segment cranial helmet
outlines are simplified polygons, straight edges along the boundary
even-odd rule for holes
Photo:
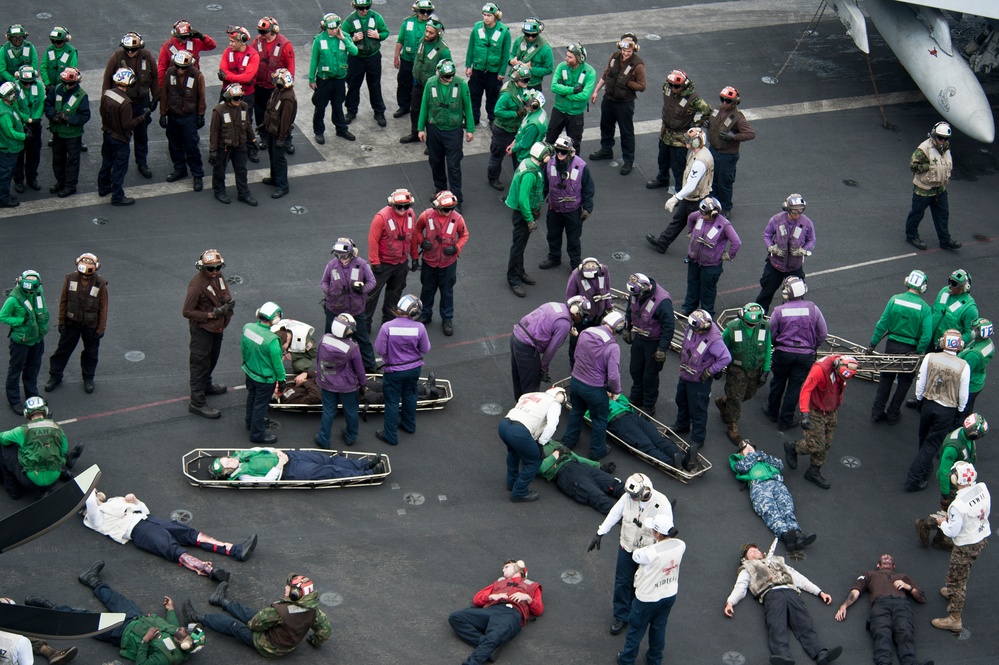
[[[272,77],[276,86],[284,88],[292,88],[294,83],[294,78],[291,72],[287,69],[283,68],[278,68],[272,75]]]
[[[502,16],[502,12],[496,4],[492,2],[487,2],[482,6],[481,13],[486,14],[490,14],[496,16],[500,20]]]
[[[705,133],[703,129],[698,127],[692,127],[685,132],[684,141],[690,148],[695,150],[705,146]]]
[[[632,48],[636,52],[640,50],[637,36],[633,33],[624,33],[617,44],[618,49]]]
[[[667,76],[667,82],[672,85],[677,86],[686,84],[688,80],[686,73],[683,70],[675,69]]]
[[[847,381],[854,376],[859,368],[859,364],[853,356],[843,355],[834,360],[833,365],[834,370],[838,376]]]
[[[511,80],[518,81],[529,81],[531,77],[531,67],[527,65],[520,65],[512,70],[509,76]]]
[[[136,80],[133,70],[126,67],[117,69],[112,78],[113,82],[117,85],[120,85],[128,87],[134,85]]]
[[[801,278],[791,275],[784,279],[782,286],[782,296],[785,301],[800,299],[807,293],[807,285]]]
[[[439,211],[446,214],[451,212],[456,207],[458,203],[457,197],[449,190],[443,190],[432,200],[432,206]]]
[[[92,275],[100,269],[100,263],[96,255],[89,253],[84,253],[77,258],[76,261],[78,272],[85,275]]]
[[[282,309],[275,303],[269,300],[256,310],[256,315],[258,319],[263,319],[269,323],[273,323],[282,316]]]
[[[356,322],[353,316],[348,313],[342,313],[335,318],[331,325],[331,332],[334,336],[342,339],[353,334],[356,330]]]
[[[179,20],[172,27],[171,33],[174,38],[181,39],[185,39],[191,36],[193,32],[192,24],[186,20]]]
[[[252,36],[246,28],[239,26],[229,25],[226,30],[227,35],[231,38],[235,38],[239,42],[245,44],[252,40]]]
[[[807,204],[801,195],[797,193],[791,193],[785,200],[782,207],[784,211],[800,214],[804,212]]]
[[[553,149],[551,145],[540,141],[533,144],[530,150],[530,157],[540,163],[544,163],[551,156]]]
[[[413,11],[433,11],[435,8],[435,6],[431,0],[417,0],[412,6]]]
[[[745,304],[740,313],[740,318],[748,325],[755,326],[763,320],[765,315],[763,307],[755,302]]]
[[[954,287],[963,286],[963,292],[965,293],[970,292],[972,281],[970,273],[963,269],[957,269],[949,275],[948,282],[949,286]]]
[[[709,196],[702,199],[699,205],[699,209],[702,215],[714,219],[721,211],[721,206],[719,201],[715,198]]]
[[[17,89],[14,83],[8,81],[0,85],[0,98],[1,98],[8,103],[12,104],[17,97]]]
[[[541,108],[546,104],[546,98],[540,90],[529,89],[524,92],[524,98],[525,102],[533,111]]]
[[[960,331],[953,329],[947,329],[943,334],[938,341],[939,348],[945,351],[949,351],[955,353],[959,353],[964,347],[964,343]]]
[[[74,67],[66,67],[60,74],[60,79],[65,83],[78,83],[82,77],[80,70]]]
[[[445,77],[454,75],[456,71],[453,61],[445,59],[440,61],[437,65],[437,71],[439,75]]]
[[[192,654],[198,652],[203,648],[206,642],[206,634],[201,624],[195,623],[189,623],[187,626],[188,636],[178,644],[182,650]]]
[[[971,331],[973,340],[988,339],[992,337],[994,333],[994,327],[992,322],[988,319],[980,317],[973,322]]]
[[[280,27],[277,20],[274,17],[266,16],[260,19],[257,24],[258,32],[269,32],[277,35],[280,31]]]
[[[535,17],[529,17],[523,22],[522,31],[525,35],[537,35],[543,32],[545,26],[541,20]]]
[[[175,66],[182,69],[187,68],[193,65],[195,61],[193,54],[185,50],[178,50],[173,56],[172,61]]]
[[[585,296],[579,295],[575,295],[568,299],[567,304],[570,314],[575,317],[576,316],[583,317],[590,312],[592,306],[590,301]]]
[[[15,73],[16,78],[23,83],[32,83],[37,79],[37,74],[34,68],[30,65],[22,65]]]
[[[217,249],[209,249],[202,253],[195,265],[199,270],[208,267],[216,267],[219,271],[225,267],[225,263],[223,257]]]
[[[353,240],[347,237],[339,237],[333,245],[331,252],[333,254],[340,260],[350,260],[358,255],[358,251],[356,245]]]
[[[22,24],[12,24],[8,29],[6,33],[7,39],[9,40],[16,37],[25,38],[28,36],[28,33]]]
[[[593,257],[586,257],[580,265],[579,269],[585,279],[594,279],[600,271],[601,265],[597,259]]]
[[[40,275],[37,271],[28,269],[22,272],[22,274],[16,280],[17,285],[26,293],[30,293],[36,291],[42,284]]]
[[[737,105],[741,100],[739,92],[735,87],[731,86],[727,86],[721,90],[719,94],[721,99],[725,99],[731,101]]]
[[[703,332],[708,330],[712,327],[713,323],[712,317],[706,310],[700,309],[696,309],[688,316],[689,326],[698,332]]]
[[[973,464],[965,461],[959,461],[954,464],[951,473],[951,479],[957,484],[966,486],[975,484],[977,480],[977,472]]]
[[[585,47],[579,42],[570,42],[566,47],[567,52],[573,54],[577,59],[579,63],[585,62],[587,55]]]
[[[909,273],[904,282],[906,287],[917,290],[921,293],[925,293],[928,286],[928,279],[926,274],[920,270],[914,270]]]
[[[433,28],[437,31],[439,36],[444,33],[445,28],[443,22],[437,14],[431,14],[427,22],[427,26]]]
[[[949,123],[941,121],[934,125],[930,133],[932,137],[942,140],[947,140],[951,138],[952,134],[952,128]]]
[[[337,14],[331,12],[324,15],[321,20],[320,25],[321,29],[326,30],[332,30],[337,28],[341,25],[342,21],[341,17]]]
[[[44,399],[38,396],[32,396],[25,401],[23,414],[25,418],[30,419],[33,414],[41,412],[46,418],[51,414]]]
[[[561,387],[554,386],[545,391],[546,393],[553,396],[560,404],[565,404],[567,400],[567,394],[565,389]]]
[[[127,50],[135,50],[144,48],[144,41],[142,37],[139,33],[133,31],[125,34],[120,41],[121,47]]]
[[[416,320],[420,317],[422,310],[422,303],[419,298],[411,294],[406,294],[397,302],[397,309],[404,315],[411,319]]]
[[[353,8],[358,9],[369,9],[372,5],[372,0],[353,0],[351,4]]]
[[[625,483],[625,491],[634,499],[638,499],[644,501],[650,498],[654,488],[652,482],[649,477],[642,473],[635,473],[628,477]]]
[[[988,424],[984,417],[977,413],[971,413],[964,421],[962,426],[966,437],[971,440],[976,440],[982,437],[988,430]]]
[[[603,316],[602,325],[606,326],[612,330],[616,334],[621,334],[624,330],[626,326],[626,319],[624,315],[615,310],[611,310]]]
[[[408,189],[401,188],[393,191],[388,198],[388,203],[391,205],[411,205],[414,201],[414,197]]]
[[[212,460],[209,470],[210,475],[215,479],[223,479],[228,477],[232,474],[233,470],[224,466],[221,456]]]
[[[311,579],[303,575],[292,573],[287,577],[287,584],[290,588],[288,598],[293,601],[298,601],[302,599],[306,596],[314,592],[314,584]]]
[[[242,85],[238,83],[232,83],[225,88],[223,96],[226,101],[240,101],[244,96],[244,91]]]
[[[643,273],[634,273],[628,277],[627,290],[633,295],[639,296],[652,292],[653,286],[651,279]]]

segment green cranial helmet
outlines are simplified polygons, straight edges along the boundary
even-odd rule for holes
[[[566,47],[567,52],[574,54],[579,63],[585,63],[587,55],[585,47],[584,48],[580,42],[570,42]]]
[[[992,338],[994,333],[994,324],[988,319],[981,317],[972,322],[972,338],[976,340]]]
[[[71,38],[66,28],[59,26],[55,26],[50,32],[49,38],[52,43],[59,43],[68,41]]]
[[[456,69],[454,63],[450,60],[444,60],[440,61],[437,65],[437,72],[442,77],[454,76]]]
[[[38,272],[34,270],[25,270],[17,279],[17,285],[26,293],[31,293],[37,290],[42,284],[40,276]]]
[[[15,74],[16,77],[20,82],[28,84],[33,83],[37,77],[37,73],[31,65],[23,65],[18,68]]]
[[[431,0],[419,0],[413,4],[412,7],[415,12],[426,11],[435,11],[435,6]]]
[[[739,317],[748,325],[754,326],[760,323],[764,318],[764,310],[762,306],[754,302],[750,302],[743,306]]]
[[[342,21],[340,16],[332,12],[324,15],[321,21],[321,28],[324,30],[332,30],[337,28],[341,25]]]
[[[12,24],[8,29],[6,35],[8,40],[18,37],[25,38],[29,35],[23,25],[19,24]]]
[[[352,7],[356,9],[369,9],[372,5],[372,0],[353,0]]]
[[[544,23],[535,17],[529,17],[523,22],[522,31],[525,35],[537,35],[544,31]]]
[[[920,270],[912,270],[906,278],[904,283],[907,288],[914,289],[924,294],[928,286],[928,279],[926,274]]]
[[[958,287],[963,286],[963,292],[970,292],[972,279],[970,273],[963,269],[957,269],[949,275],[948,282],[949,286],[956,289]]]
[[[984,417],[977,413],[971,413],[964,421],[962,426],[966,437],[969,439],[974,440],[981,438],[988,430],[988,424]]]
[[[209,472],[213,479],[222,479],[226,478],[231,474],[232,470],[225,467],[222,461],[222,458],[215,458],[210,465]]]
[[[41,412],[44,417],[48,417],[50,412],[44,399],[38,396],[29,397],[25,402],[23,414],[25,418],[30,419],[33,414]]]

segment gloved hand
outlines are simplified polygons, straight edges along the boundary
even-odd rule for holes
[[[607,462],[600,465],[600,469],[605,472],[609,474],[613,474],[617,468],[615,462]]]
[[[922,399],[917,399],[916,402],[916,407],[917,411],[921,412],[923,406],[924,400]]]
[[[60,324],[57,328],[58,332],[60,335],[64,335],[66,332],[66,327],[64,324]]]
[[[104,337],[105,333],[106,332],[98,332],[96,333],[95,333],[98,340],[102,339]]]
[[[456,246],[449,245],[444,247],[443,254],[447,256],[452,256],[456,254],[457,250]]]
[[[792,256],[805,256],[808,251],[801,247],[793,247],[789,250]]]
[[[732,259],[727,249],[723,251],[722,258],[721,256],[722,261],[732,261]]]
[[[357,391],[358,397],[359,399],[363,399],[365,397],[366,391],[366,386],[360,386]]]
[[[224,83],[226,81],[225,72],[220,68],[217,73],[217,76],[220,81]]]
[[[588,211],[584,209],[581,213],[581,221],[583,221],[587,220],[591,213],[591,211]]]
[[[151,103],[149,110],[150,115],[154,110],[155,112],[158,107],[159,103],[159,99],[158,98],[154,98]]]
[[[529,232],[530,233],[532,233],[537,230],[538,226],[536,222],[537,221],[532,221],[527,224]]]
[[[735,140],[735,133],[731,131],[723,131],[719,133],[719,138],[724,141],[730,142]]]
[[[762,372],[758,380],[758,386],[763,386],[767,383],[769,376],[770,372]]]
[[[281,139],[277,139],[274,143],[275,148],[284,150],[286,146],[286,141]]]
[[[591,541],[587,549],[587,552],[591,552],[595,549],[599,550],[601,546],[601,542],[602,536],[600,535],[595,535]]]
[[[941,510],[945,512],[948,511],[950,505],[953,498],[948,494],[947,495],[941,494],[940,499],[940,506]]]
[[[709,369],[706,369],[702,371],[700,378],[700,382],[706,382],[712,378],[712,375]]]
[[[67,124],[68,120],[67,115],[63,112],[59,112],[52,118],[52,122],[54,122],[57,124]]]
[[[376,265],[371,265],[372,272],[376,275],[377,275],[381,274],[384,270],[384,266],[382,264],[378,264]]]
[[[768,249],[769,253],[776,256],[781,257],[786,256],[786,252],[783,248],[779,248],[776,244],[769,246]]]
[[[210,150],[209,153],[208,161],[211,166],[215,166],[218,160],[218,150]]]
[[[810,430],[811,426],[810,416],[808,412],[800,412],[800,425],[803,430]]]
[[[672,213],[678,204],[679,200],[676,196],[671,196],[667,201],[664,206],[666,211]]]
[[[164,129],[168,128],[168,123],[166,115],[161,114],[159,117],[159,126]]]
[[[356,293],[363,293],[364,281],[356,281],[351,285],[352,290]]]
[[[199,115],[196,122],[196,129],[200,129],[204,127],[205,125],[205,119],[204,115]]]
[[[310,633],[307,637],[306,640],[311,646],[318,649],[321,645],[321,643],[315,635],[314,633]]]
[[[198,31],[195,31],[191,33],[192,40],[193,39],[204,39],[204,34]]]
[[[539,378],[541,383],[551,384],[552,380],[550,375],[548,371],[542,370]]]
[[[870,355],[874,354],[874,349],[876,348],[872,345],[869,345],[866,349],[866,355]]]
[[[654,353],[654,361],[661,364],[665,362],[666,356],[666,352],[661,349],[657,349]]]
[[[573,90],[573,94],[577,94],[581,93],[584,89],[585,86],[581,83],[577,83],[574,87]]]
[[[419,270],[420,268],[420,264],[418,259],[412,259],[411,261],[410,270],[411,272],[415,272]]]
[[[25,125],[24,128],[25,139],[30,140],[34,135],[34,131],[30,125]]]
[[[209,314],[209,318],[214,320],[224,316],[225,312],[224,307],[220,306],[218,307],[214,307]]]
[[[527,115],[528,112],[526,107],[522,106],[516,110],[516,117],[518,118],[522,118]]]
[[[631,329],[625,329],[622,334],[622,338],[625,343],[630,345],[633,341],[633,333]]]
[[[425,238],[420,245],[421,249],[426,250],[431,250],[433,246],[432,240]]]

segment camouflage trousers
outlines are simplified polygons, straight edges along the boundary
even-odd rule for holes
[[[754,510],[763,520],[768,528],[777,536],[781,536],[786,532],[800,529],[794,513],[794,504],[790,493],[782,481],[777,479],[761,481],[754,481],[750,483],[750,497]]]
[[[726,370],[726,380],[724,388],[725,396],[725,405],[721,415],[725,424],[737,423],[741,417],[742,403],[750,400],[754,397],[759,387],[760,369],[747,372],[738,366],[730,364]]]
[[[966,587],[971,568],[987,544],[986,539],[977,543],[961,546],[955,545],[951,552],[951,556],[946,578],[946,588],[950,591],[947,613],[960,613],[963,609],[966,597]]]
[[[817,410],[811,410],[809,414],[811,423],[810,429],[803,430],[803,439],[796,444],[796,449],[799,454],[809,454],[811,464],[815,466],[822,466],[826,460],[826,454],[831,446],[837,423],[837,411],[825,412]]]

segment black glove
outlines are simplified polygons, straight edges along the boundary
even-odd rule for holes
[[[601,546],[601,542],[602,536],[598,534],[594,536],[589,545],[586,552],[590,552],[595,549],[599,550]]]
[[[811,428],[811,424],[810,417],[808,412],[801,412],[800,417],[800,425],[803,430],[808,430]]]
[[[516,117],[518,118],[522,118],[527,115],[527,108],[522,106],[523,107],[518,108],[516,112]]]
[[[57,124],[68,124],[68,118],[64,112],[60,112],[55,114],[51,121]]]
[[[630,345],[633,341],[633,333],[630,329],[626,329],[622,334],[622,338],[625,343]]]
[[[419,270],[420,268],[420,264],[418,259],[412,259],[411,262],[410,266],[410,270],[411,272],[415,272]]]
[[[654,361],[661,364],[665,362],[666,354],[665,350],[661,349],[657,349],[654,353]]]
[[[218,150],[210,150],[209,153],[208,161],[211,166],[215,166],[218,160]]]
[[[421,242],[420,246],[422,250],[431,250],[433,246],[433,244],[431,240],[426,238]]]
[[[97,332],[96,335],[97,339],[99,340],[103,338],[105,334],[104,332]]]
[[[709,369],[704,369],[700,377],[700,382],[706,382],[714,377],[713,376]]]
[[[730,142],[735,140],[735,136],[734,132],[730,131],[723,131],[719,133],[719,138],[724,141]]]
[[[722,372],[721,370],[712,375],[713,380],[719,380],[721,379],[723,375],[723,370]]]
[[[196,31],[195,31],[191,33],[192,40],[193,39],[204,39],[204,37],[203,33]]]
[[[66,332],[66,327],[64,324],[60,324],[57,329],[60,335],[64,335]]]
[[[616,462],[607,462],[600,465],[600,469],[605,472],[609,474],[613,474],[616,469]]]
[[[321,645],[321,643],[318,639],[314,633],[310,633],[307,637],[306,640],[311,646],[318,649]]]
[[[377,275],[381,274],[384,270],[384,268],[383,264],[378,264],[376,265],[371,265],[372,272],[376,275]]]
[[[285,149],[286,145],[286,141],[281,139],[277,139],[274,143],[275,148],[281,149]]]
[[[443,254],[447,256],[452,256],[456,254],[457,250],[456,246],[449,245],[443,248]]]
[[[366,386],[360,386],[357,393],[359,399],[363,399],[365,396],[366,390]]]
[[[583,83],[579,83],[574,86],[573,91],[574,94],[578,94],[583,91],[584,87]]]
[[[223,84],[226,80],[226,76],[224,71],[220,68],[217,73],[218,78]]]
[[[762,372],[758,380],[758,386],[763,386],[767,383],[769,376],[770,372]]]
[[[552,380],[550,374],[546,371],[542,370],[539,379],[541,383],[551,384]]]
[[[921,412],[923,406],[924,400],[922,399],[917,399],[916,402],[916,407],[917,411]]]
[[[25,139],[29,141],[32,137],[33,139],[34,133],[32,128],[30,125],[26,125],[24,128]]]
[[[364,282],[357,281],[352,284],[351,289],[356,293],[363,293]]]
[[[152,100],[151,105],[149,109],[150,114],[155,111],[158,107],[159,103],[159,100],[160,99],[156,98]]]
[[[204,115],[199,115],[196,122],[196,129],[200,129],[204,127],[205,125],[205,119]]]
[[[871,345],[866,348],[866,355],[870,355],[874,354],[875,350],[874,352],[875,346]]]
[[[166,115],[161,114],[159,118],[159,126],[164,129],[168,128],[168,123]]]

